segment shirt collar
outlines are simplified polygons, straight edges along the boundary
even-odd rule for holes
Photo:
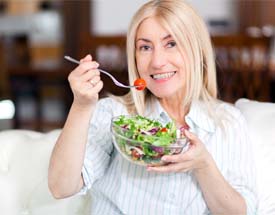
[[[197,127],[211,133],[215,131],[215,125],[214,121],[210,117],[207,112],[207,108],[205,104],[202,103],[204,102],[198,101],[193,101],[190,107],[189,113],[185,116],[185,120],[188,125],[191,129],[191,130],[195,130],[196,128]],[[167,113],[163,108],[160,103],[156,100],[149,110],[151,112],[147,112],[148,115],[149,113],[151,117],[158,120],[159,121],[164,124],[168,123],[171,119]]]

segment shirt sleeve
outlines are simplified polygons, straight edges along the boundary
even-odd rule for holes
[[[91,119],[90,124],[88,135],[88,139],[82,171],[82,175],[84,180],[84,185],[78,194],[80,195],[85,194],[91,188],[93,183],[98,179],[103,176],[108,167],[112,152],[113,152],[113,147],[110,128],[111,128],[112,112],[111,104],[109,99],[103,99],[98,102],[95,111]]]
[[[248,130],[246,121],[242,114],[238,111],[238,115],[234,121],[233,126],[231,123],[230,128],[226,128],[227,134],[230,141],[229,142],[228,150],[230,155],[229,159],[229,167],[226,171],[225,176],[227,180],[236,191],[240,193],[245,200],[247,208],[247,215],[257,214],[257,209],[258,201],[257,196],[256,173],[256,168],[254,163],[252,145],[248,134]]]

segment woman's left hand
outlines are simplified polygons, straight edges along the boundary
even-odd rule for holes
[[[213,161],[212,157],[205,147],[201,140],[192,133],[186,130],[185,129],[185,134],[187,138],[188,138],[190,142],[189,144],[189,148],[186,152],[175,155],[165,155],[161,158],[163,162],[167,162],[167,164],[163,166],[147,166],[147,170],[149,171],[162,173],[181,172],[186,172],[191,170],[196,171],[204,170],[208,168],[211,164]]]

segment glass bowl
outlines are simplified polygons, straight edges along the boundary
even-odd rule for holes
[[[166,164],[160,159],[164,155],[169,155],[178,154],[182,152],[187,147],[188,143],[188,139],[184,137],[180,130],[167,126],[162,126],[161,123],[136,115],[138,116],[123,116],[113,117],[111,125],[111,130],[113,142],[116,148],[123,157],[129,161],[136,164],[144,166],[151,165],[157,166]],[[147,127],[147,130],[144,130],[140,125],[140,121],[135,119],[139,118],[151,121],[152,125]],[[121,123],[121,117],[127,120],[133,121],[133,124],[127,124]],[[171,130],[174,131],[171,133],[167,133]],[[163,134],[162,132],[168,132]]]

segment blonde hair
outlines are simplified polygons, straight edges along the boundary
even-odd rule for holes
[[[185,85],[186,89],[183,105],[190,105],[194,99],[204,101],[209,104],[216,101],[217,94],[216,71],[213,50],[209,34],[207,28],[202,19],[193,9],[191,6],[182,0],[153,0],[143,5],[135,14],[129,27],[127,35],[127,54],[128,60],[129,82],[132,83],[139,77],[136,64],[135,51],[135,43],[137,31],[140,25],[146,18],[153,17],[157,18],[162,26],[169,32],[176,42],[179,49],[183,57],[186,57],[185,62],[189,62],[186,66],[187,76]],[[142,115],[144,115],[146,106],[152,94],[148,90],[142,91],[138,91],[132,88],[131,93],[125,96],[125,103],[129,111]]]

